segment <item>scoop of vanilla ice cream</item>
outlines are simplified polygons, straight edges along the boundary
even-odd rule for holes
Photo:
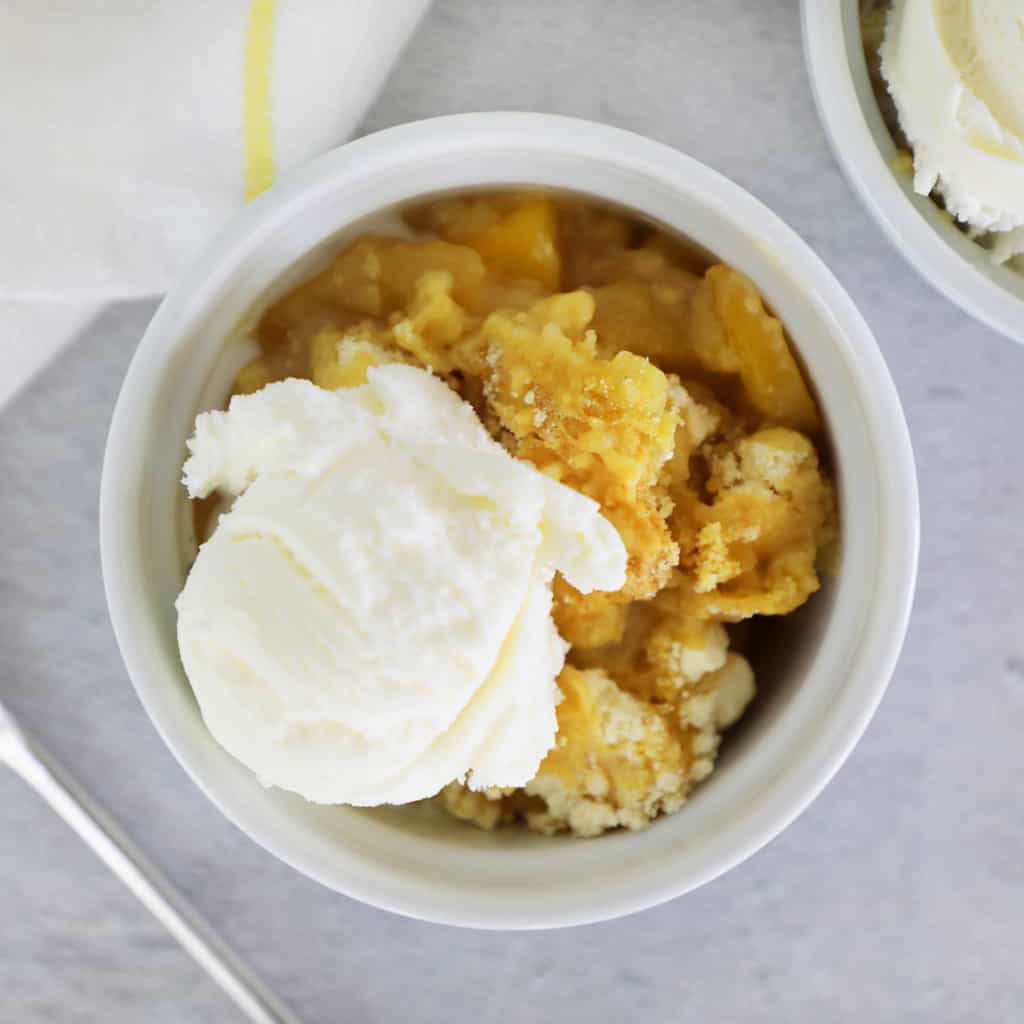
[[[980,232],[1007,233],[994,239],[993,252],[1000,262],[1024,249],[1024,30],[1020,0],[894,0],[881,50],[882,70],[898,111],[900,123],[913,148],[916,192],[927,195],[937,186],[950,213]]]
[[[177,602],[181,658],[208,727],[218,741],[263,780],[318,802],[363,805],[408,802],[432,795],[452,780],[465,778],[473,788],[522,785],[532,778],[556,734],[557,677],[567,650],[551,619],[551,579],[558,570],[579,590],[616,589],[624,583],[626,555],[621,539],[594,502],[513,458],[489,437],[471,407],[427,371],[392,364],[371,370],[363,387],[332,392],[291,379],[233,399],[227,411],[199,415],[183,477],[192,498],[218,490],[237,497],[199,553]]]

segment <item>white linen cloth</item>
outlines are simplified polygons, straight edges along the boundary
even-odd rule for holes
[[[64,326],[75,309],[86,315],[104,301],[159,293],[229,215],[282,172],[344,141],[354,130],[430,0],[45,0],[2,0],[0,14],[0,357],[13,354],[7,365],[34,366],[42,362],[33,333],[33,310],[38,307],[41,338],[54,323]],[[11,374],[2,374],[0,400],[13,390]],[[54,315],[52,303],[66,307]]]

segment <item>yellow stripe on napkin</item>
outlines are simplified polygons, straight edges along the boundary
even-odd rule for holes
[[[276,0],[252,0],[250,10],[245,53],[243,116],[246,201],[251,200],[268,188],[273,181],[274,169],[270,99],[272,38]]]

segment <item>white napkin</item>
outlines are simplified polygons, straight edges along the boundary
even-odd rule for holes
[[[275,175],[345,140],[356,126],[426,4],[426,0],[142,0],[6,0],[0,9],[0,118],[4,156],[0,163],[0,295],[20,299],[144,295],[163,291],[179,268],[248,195],[268,185]]]
[[[42,301],[88,309],[105,300],[159,293],[229,215],[282,172],[344,141],[354,130],[430,0],[39,0],[2,0],[0,16],[0,351],[31,343],[31,308]],[[25,364],[41,362],[34,352]]]

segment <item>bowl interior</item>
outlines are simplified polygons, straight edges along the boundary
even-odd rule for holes
[[[786,617],[757,619],[752,652],[750,656],[757,677],[757,696],[739,723],[725,735],[714,774],[689,797],[691,806],[733,760],[742,756],[785,710],[794,696],[828,625],[835,596],[835,579],[832,572],[823,572],[822,588],[804,607]],[[190,423],[200,411],[224,407],[235,373],[257,352],[249,331],[269,304],[324,268],[345,244],[365,233],[405,236],[410,234],[396,207],[374,212],[327,238],[282,271],[268,287],[257,305],[243,317],[214,359],[191,414]],[[564,843],[565,837],[549,838],[522,828],[505,828],[496,836],[459,822],[428,800],[417,805],[359,809],[335,807],[331,813],[355,813],[403,832],[413,831],[420,835],[451,836],[462,845],[477,845],[489,849],[513,841],[519,848]],[[179,562],[177,590],[181,589],[201,538],[196,536],[192,507],[182,487],[178,487]],[[674,231],[672,235],[690,251],[694,267],[712,264],[716,257],[693,239]],[[823,457],[831,472],[838,463],[826,423]],[[651,221],[641,210],[621,210],[636,219]],[[595,196],[563,191],[562,196],[600,200]],[[452,193],[415,196],[414,204]],[[841,474],[838,483],[842,503],[843,489]],[[653,226],[671,231],[668,226],[660,223]],[[661,827],[662,818],[653,827]]]
[[[859,352],[820,289],[839,288],[811,253],[754,200],[691,161],[671,183],[653,164],[649,173],[616,157],[576,156],[526,144],[443,151],[354,173],[344,149],[248,214],[248,221],[214,248],[162,305],[130,370],[111,432],[103,495],[104,562],[112,615],[133,682],[164,739],[203,790],[228,816],[278,856],[325,884],[389,909],[444,922],[486,926],[537,927],[605,918],[661,901],[702,883],[753,852],[801,809],[839,765],[880,697],[889,672],[878,664],[895,657],[909,602],[913,555],[900,554],[900,587],[889,586],[893,545],[916,548],[912,470],[899,511],[886,515],[898,499],[882,467],[878,408],[891,387],[876,350]],[[266,789],[207,734],[177,654],[174,605],[188,562],[180,473],[195,414],[221,404],[230,376],[246,355],[245,329],[261,306],[308,274],[344,241],[375,225],[398,204],[437,192],[497,185],[541,187],[584,193],[638,211],[749,274],[785,325],[813,383],[827,423],[839,486],[843,566],[803,611],[772,625],[770,648],[759,669],[760,702],[727,743],[717,770],[681,812],[640,833],[615,833],[596,840],[549,839],[515,829],[489,834],[457,822],[430,805],[370,810],[316,806],[283,791]],[[897,405],[896,464],[905,475],[909,451]]]

